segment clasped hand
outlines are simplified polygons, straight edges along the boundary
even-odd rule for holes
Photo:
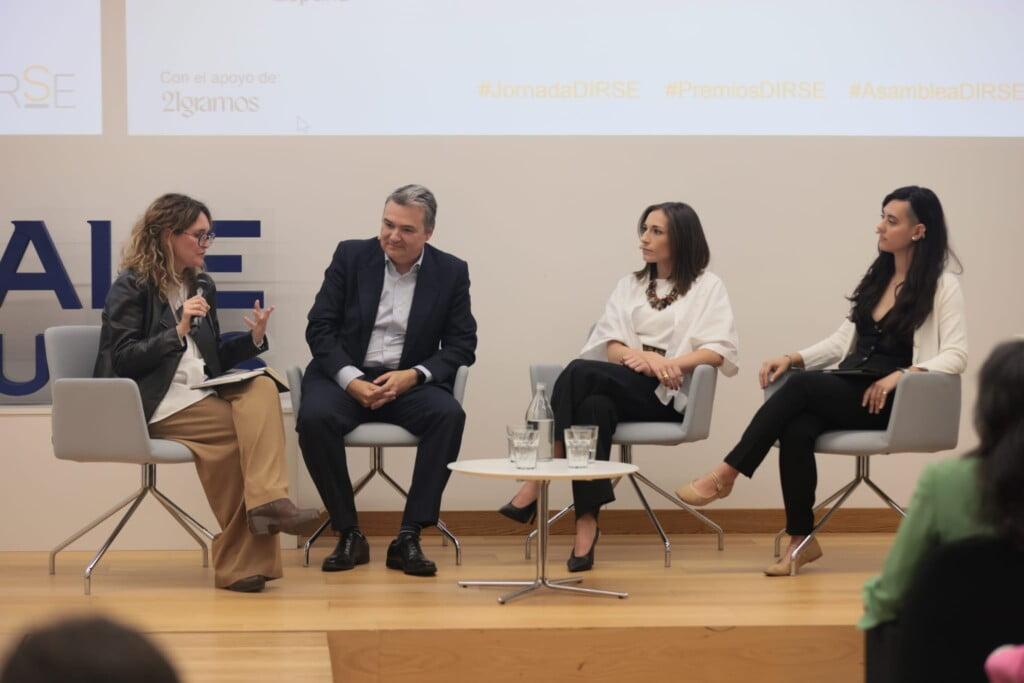
[[[655,352],[630,349],[621,357],[621,363],[638,373],[655,378],[663,385],[673,390],[678,390],[682,383],[682,371],[676,363]]]
[[[348,384],[347,391],[360,405],[371,410],[375,410],[398,397],[417,384],[417,373],[413,369],[389,371],[376,378],[372,382],[360,379],[354,379]]]

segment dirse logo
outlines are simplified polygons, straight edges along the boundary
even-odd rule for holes
[[[58,73],[46,65],[33,64],[26,67],[19,73],[0,73],[0,107],[5,107],[12,103],[15,108],[34,109],[75,109],[77,105],[75,83],[76,73]]]

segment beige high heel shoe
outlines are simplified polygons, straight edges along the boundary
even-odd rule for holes
[[[823,556],[823,552],[815,537],[806,545],[797,560],[796,567],[797,573],[805,565],[817,560]],[[771,577],[791,575],[792,565],[791,550],[787,550],[778,561],[767,567],[764,571],[765,575]]]
[[[724,486],[719,475],[713,471],[710,474],[716,489],[715,493],[709,496],[705,496],[699,493],[693,486],[694,480],[687,484],[678,488],[675,492],[680,499],[691,506],[698,507],[706,505],[716,500],[727,497],[731,492],[733,488],[733,483]]]

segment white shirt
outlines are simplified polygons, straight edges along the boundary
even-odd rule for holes
[[[667,350],[671,344],[675,323],[675,314],[672,309],[675,303],[658,311],[649,305],[639,306],[633,309],[631,316],[634,327],[642,344],[663,350]],[[656,279],[656,295],[662,299],[670,293],[674,284],[666,279]]]
[[[418,275],[424,257],[425,249],[414,265],[404,274],[400,274],[390,258],[385,253],[385,274],[377,312],[363,364],[364,368],[379,368],[396,369],[400,362]],[[347,365],[340,369],[336,376],[337,383],[345,390],[352,380],[363,374],[361,369],[353,365]],[[415,367],[424,373],[426,383],[432,379],[431,373],[422,364]]]
[[[185,347],[174,375],[166,393],[161,400],[149,421],[150,424],[158,422],[215,393],[213,389],[191,389],[190,385],[204,381],[206,377],[204,360],[195,341],[187,334],[184,339]],[[183,286],[176,297],[170,298],[168,302],[177,319],[177,310],[188,295]]]
[[[967,366],[968,350],[967,345],[964,297],[957,277],[946,271],[940,278],[936,289],[932,312],[914,332],[913,343],[912,365],[929,371],[956,374],[963,373]],[[831,336],[799,352],[807,369],[820,369],[840,361],[856,347],[856,325],[847,318]]]
[[[710,350],[722,356],[723,361],[719,369],[725,376],[734,376],[738,371],[738,336],[728,295],[720,277],[707,270],[693,282],[688,292],[662,311],[671,314],[672,324],[665,355],[672,358],[700,349]],[[645,307],[650,308],[646,298],[647,277],[639,280],[632,273],[621,279],[606,304],[605,312],[596,324],[580,354],[580,358],[607,361],[607,343],[616,340],[631,348],[641,348],[642,342],[634,321],[634,314],[644,318],[647,314],[636,310]],[[672,390],[662,384],[657,385],[654,393],[663,404],[667,405],[671,402],[675,410],[682,413],[685,408],[692,373],[687,373],[680,390]]]

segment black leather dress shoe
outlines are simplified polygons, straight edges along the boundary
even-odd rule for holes
[[[240,579],[227,586],[226,589],[236,592],[250,593],[262,591],[265,588],[266,580],[262,575],[255,575]]]
[[[434,576],[437,570],[435,563],[426,558],[421,548],[419,536],[403,533],[390,543],[387,553],[386,567],[403,571],[406,575],[421,576]]]
[[[537,505],[536,501],[523,507],[516,507],[511,501],[499,509],[499,513],[506,517],[523,524],[532,523],[536,517]]]
[[[367,540],[361,531],[357,529],[353,529],[343,535],[339,540],[334,551],[325,558],[322,564],[322,572],[333,572],[351,570],[357,565],[369,563],[369,546]]]
[[[570,557],[567,562],[567,567],[570,572],[577,572],[588,571],[592,569],[594,564],[594,558],[595,550],[600,534],[600,528],[597,531],[589,552],[583,556],[575,556],[573,547],[571,550]]]

